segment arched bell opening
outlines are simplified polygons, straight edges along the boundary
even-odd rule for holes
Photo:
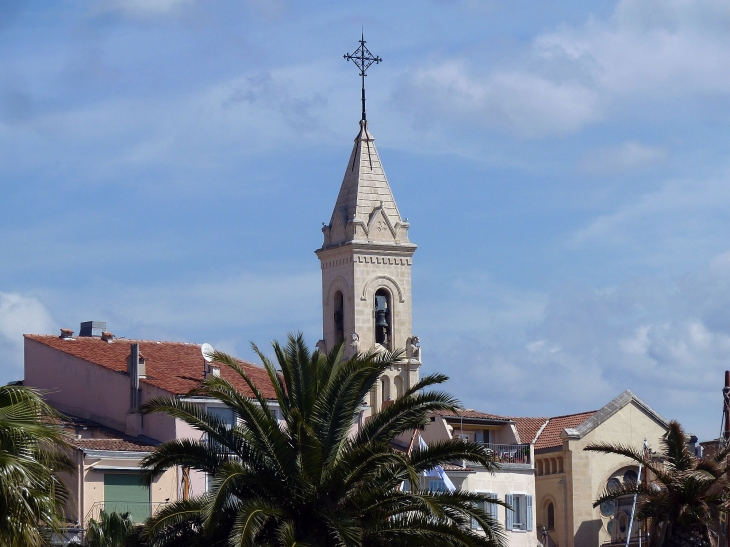
[[[338,290],[334,296],[334,315],[333,315],[335,330],[335,342],[340,344],[344,339],[344,302],[343,293]]]
[[[374,310],[375,328],[375,342],[388,349],[391,349],[392,331],[392,301],[391,294],[385,288],[379,288],[375,294]]]
[[[382,399],[383,405],[392,400],[390,390],[390,380],[388,376],[382,376],[380,382],[381,380],[381,389]]]
[[[399,376],[394,377],[394,382],[396,399],[401,397],[403,394],[403,378]]]

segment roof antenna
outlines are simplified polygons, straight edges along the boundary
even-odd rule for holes
[[[364,39],[364,29],[361,33],[360,45],[353,54],[347,53],[342,57],[346,60],[353,61],[359,70],[362,82],[362,114],[361,121],[366,121],[365,94],[365,87],[364,83],[367,69],[374,63],[378,64],[382,62],[382,58],[373,55],[365,45],[366,41]]]

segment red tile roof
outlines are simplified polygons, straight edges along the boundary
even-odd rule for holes
[[[117,451],[152,452],[157,444],[150,439],[130,436],[92,421],[73,416],[63,416],[59,419],[53,419],[52,421],[62,426],[66,433],[65,438],[71,445],[82,450],[102,450]]]
[[[123,373],[127,373],[127,359],[130,354],[130,344],[138,343],[146,364],[146,378],[140,380],[176,395],[182,395],[199,386],[203,379],[203,359],[200,345],[188,343],[148,341],[117,338],[111,344],[96,337],[78,337],[74,339],[64,339],[51,335],[32,335],[26,334],[24,338],[38,342],[62,352],[106,368]],[[275,400],[276,396],[268,376],[264,368],[238,359],[239,364],[266,398]],[[254,395],[244,381],[236,372],[225,366],[221,366],[221,376],[230,382],[241,392],[248,396]]]
[[[563,441],[560,437],[560,433],[566,428],[574,428],[582,423],[598,411],[589,411],[589,412],[560,416],[549,418],[548,423],[539,435],[535,444],[535,449],[553,448],[562,446]],[[532,418],[516,418],[515,419],[529,420]]]
[[[91,439],[71,439],[70,444],[82,450],[96,450],[119,451],[144,452],[150,452],[154,450],[155,446],[144,442],[121,439],[105,438],[93,438]]]
[[[523,417],[512,417],[512,419],[515,423],[520,439],[522,443],[531,443],[535,442],[538,433],[544,425],[548,422],[549,418],[541,417],[537,418]]]
[[[457,417],[480,419],[504,421],[506,422],[510,422],[511,418],[503,416],[480,412],[472,409],[460,409],[456,412],[448,411],[442,411],[437,414],[446,417],[452,416]]]

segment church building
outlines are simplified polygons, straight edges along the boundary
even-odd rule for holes
[[[328,351],[343,341],[345,345],[344,357],[349,357],[357,351],[406,349],[403,365],[396,365],[381,378],[380,384],[371,394],[365,416],[372,415],[418,382],[421,353],[418,338],[412,334],[412,302],[411,275],[412,259],[417,246],[408,239],[409,222],[401,216],[384,171],[366,120],[362,119],[329,224],[322,226],[323,246],[315,252],[321,263],[322,279],[323,337],[318,346]]]

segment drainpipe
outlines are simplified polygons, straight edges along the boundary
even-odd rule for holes
[[[78,466],[78,513],[79,527],[85,530],[85,525],[84,520],[85,516],[84,507],[84,475],[83,477],[84,469],[84,462],[85,454],[81,449],[77,450]]]

